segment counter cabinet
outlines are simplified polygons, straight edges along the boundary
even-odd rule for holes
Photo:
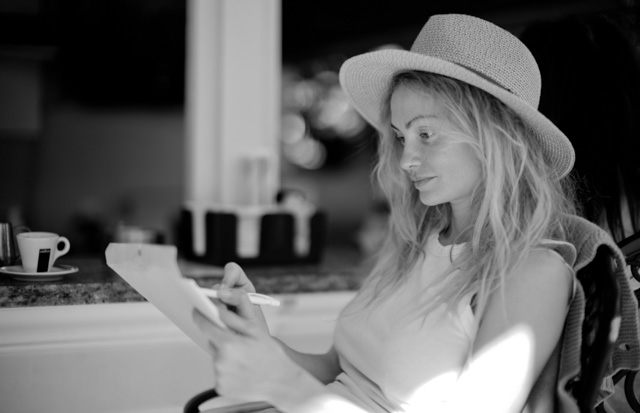
[[[79,266],[80,271],[53,282],[33,283],[14,281],[4,274],[0,275],[0,388],[1,410],[14,413],[90,411],[94,413],[165,413],[181,411],[187,400],[200,391],[213,387],[214,379],[209,355],[199,347],[98,258],[59,260],[63,264]],[[340,311],[355,294],[362,280],[362,272],[354,267],[338,270],[324,266],[315,268],[292,268],[251,269],[251,278],[259,292],[272,295],[281,300],[281,307],[264,307],[271,334],[298,350],[317,353],[326,351],[331,345],[334,326]],[[220,274],[207,267],[189,267],[182,271],[195,279],[202,286],[209,287],[220,281]]]
[[[47,411],[53,413],[89,411],[95,413],[179,412],[188,399],[202,390],[213,387],[214,377],[208,354],[194,343],[148,302],[131,302],[127,303],[0,308],[0,395],[2,410],[15,413]],[[296,349],[308,352],[323,352],[330,348],[334,326],[340,310],[354,296],[354,291],[275,295],[282,301],[281,307],[267,307],[265,313],[272,334]]]

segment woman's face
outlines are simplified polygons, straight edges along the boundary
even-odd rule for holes
[[[423,91],[415,91],[406,86],[398,86],[391,96],[391,124],[398,140],[403,147],[400,165],[407,173],[418,191],[422,203],[429,206],[450,203],[455,217],[461,213],[468,218],[470,212],[473,190],[480,184],[481,174],[481,166],[469,144],[463,142],[452,133],[455,129],[453,124],[447,119],[445,109],[429,94]]]

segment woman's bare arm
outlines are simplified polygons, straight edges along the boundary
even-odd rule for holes
[[[463,404],[471,400],[475,410],[497,412],[520,412],[535,382],[561,338],[573,284],[572,272],[557,254],[549,250],[539,249],[532,252],[507,280],[503,294],[499,289],[490,299],[475,341],[471,361],[459,380],[458,397],[454,404]],[[464,411],[462,407],[455,411]]]
[[[299,352],[291,348],[281,341],[276,339],[282,346],[286,353],[291,359],[317,379],[324,384],[332,382],[341,371],[337,354],[333,346],[330,349],[327,353],[321,354],[311,354]]]

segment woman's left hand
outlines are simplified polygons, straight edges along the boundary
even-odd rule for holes
[[[225,294],[220,295],[219,302],[215,303],[219,311],[221,321],[229,328],[225,329],[211,322],[198,311],[194,309],[194,319],[199,328],[210,337],[210,343],[213,349],[214,372],[217,383],[216,389],[220,395],[229,396],[240,399],[260,400],[270,402],[273,394],[290,387],[303,370],[287,356],[279,343],[268,334],[260,324],[253,320],[251,312],[239,311],[235,313],[226,307],[232,306],[238,309],[248,309],[252,307],[246,292],[240,289],[225,289]]]

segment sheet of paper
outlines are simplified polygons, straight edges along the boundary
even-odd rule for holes
[[[200,290],[194,280],[182,277],[177,261],[177,250],[175,246],[165,245],[125,243],[111,243],[105,251],[107,265],[111,268],[137,291],[166,316],[179,328],[196,343],[211,355],[212,350],[206,335],[202,333],[193,320],[193,311],[195,307],[209,319],[223,326],[216,307]]]

